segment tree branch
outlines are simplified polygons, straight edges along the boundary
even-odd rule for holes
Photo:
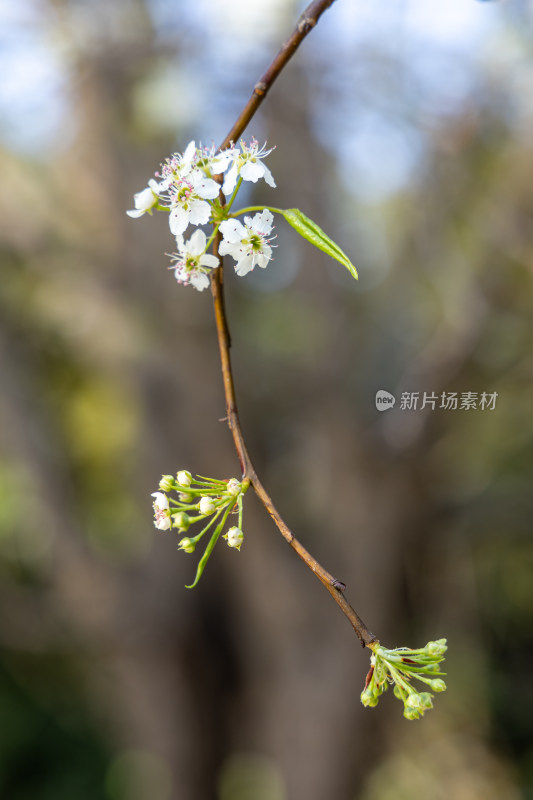
[[[276,79],[293,55],[302,41],[315,26],[323,13],[332,5],[335,0],[314,0],[302,13],[294,30],[282,47],[270,65],[254,87],[252,95],[230,131],[222,143],[219,149],[225,149],[233,142],[237,141],[258,109]]]
[[[326,571],[296,538],[282,518],[262,484],[254,468],[247,450],[239,420],[230,354],[230,338],[225,309],[223,287],[223,264],[220,258],[220,267],[212,272],[211,283],[226,403],[227,419],[241,467],[243,478],[248,478],[256,493],[285,539],[330,593],[352,625],[363,647],[378,641],[344,597],[345,585]],[[301,16],[295,29],[255,87],[250,99],[220,147],[224,149],[239,138],[254,115],[275,80],[305,37],[313,28],[324,11],[333,4],[334,0],[314,0]],[[214,245],[214,252],[217,257],[221,235],[217,235]]]

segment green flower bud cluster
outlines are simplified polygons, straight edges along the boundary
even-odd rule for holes
[[[238,526],[231,526],[224,537],[229,547],[239,550],[243,541],[242,523],[243,505],[243,497],[249,486],[249,480],[240,481],[234,478],[223,480],[216,480],[201,476],[194,478],[188,470],[181,470],[175,475],[163,475],[159,483],[159,492],[152,494],[156,498],[154,502],[155,526],[162,530],[174,528],[183,533],[187,533],[193,524],[206,521],[205,525],[195,537],[188,535],[180,540],[178,548],[187,553],[193,553],[197,545],[211,528],[211,536],[198,566],[195,580],[188,588],[194,588],[202,574],[208,559],[226,524],[230,513],[238,513]],[[173,491],[176,496],[170,495]]]
[[[413,679],[422,682],[435,692],[446,691],[446,685],[441,676],[445,675],[440,669],[440,664],[447,649],[446,639],[441,639],[429,642],[424,648],[415,650],[404,647],[391,650],[384,648],[377,642],[368,645],[373,652],[371,659],[371,665],[361,697],[363,705],[372,707],[377,705],[380,695],[384,693],[390,685],[394,686],[393,694],[404,703],[404,716],[408,719],[418,719],[429,709],[433,707],[432,699],[433,695],[427,691],[417,691],[412,684]]]

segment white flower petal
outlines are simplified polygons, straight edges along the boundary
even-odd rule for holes
[[[134,202],[136,208],[145,210],[151,207],[155,203],[157,199],[154,195],[154,193],[150,187],[149,187],[135,194],[134,195]]]
[[[186,165],[190,165],[192,163],[196,150],[195,142],[193,139],[187,146],[183,154],[182,160],[182,164]]]
[[[190,210],[186,210],[181,206],[175,206],[171,211],[169,217],[169,226],[172,233],[177,236],[183,234],[189,223],[189,218],[191,215]]]
[[[130,210],[126,211],[127,215],[133,218],[138,218],[147,213],[143,210],[136,209],[134,210]]]
[[[257,233],[264,235],[268,235],[271,231],[274,218],[273,214],[268,209],[264,209],[263,211],[256,214],[250,224],[253,230]]]
[[[244,276],[253,269],[254,265],[254,259],[253,254],[247,253],[241,258],[235,266],[235,271],[238,276]]]
[[[162,184],[163,182],[159,183],[153,179],[148,180],[148,185],[151,191],[156,195],[158,195],[161,190]]]
[[[266,168],[261,162],[257,162],[247,161],[241,168],[240,173],[241,177],[245,180],[250,181],[255,183],[259,178],[263,177]]]
[[[247,251],[241,246],[240,242],[236,243],[231,243],[223,240],[219,247],[219,255],[229,255],[237,261],[241,258],[243,253]]]
[[[264,171],[263,176],[267,184],[273,188],[276,188],[276,184],[271,172],[267,166],[263,164]]]
[[[256,253],[256,262],[259,267],[264,268],[267,266],[271,258],[271,248],[267,245],[265,245],[261,253]]]
[[[224,194],[231,194],[233,191],[237,182],[238,172],[238,166],[235,160],[227,174],[222,188]]]
[[[207,223],[210,217],[211,209],[208,203],[203,200],[193,200],[189,202],[190,210],[190,223],[196,225],[201,225]]]
[[[203,231],[198,229],[194,232],[189,241],[187,247],[188,251],[191,255],[196,256],[200,255],[204,251],[206,244],[206,237]]]
[[[202,266],[210,269],[218,267],[219,262],[217,257],[211,254],[206,254],[200,257],[200,266]]]
[[[195,272],[190,273],[190,282],[198,291],[202,291],[207,288],[208,288],[210,283],[209,278],[206,273],[202,272]]]
[[[197,195],[204,199],[214,199],[218,196],[220,189],[219,183],[205,176],[200,171],[195,170],[189,177],[191,183],[194,191]]]
[[[246,235],[246,229],[240,221],[236,219],[229,219],[222,222],[219,228],[223,235],[225,240],[231,243],[240,242]]]
[[[169,502],[168,498],[164,493],[160,492],[155,492],[150,495],[155,498],[154,504],[157,508],[161,510],[165,510],[169,508]]]
[[[211,170],[213,174],[220,174],[224,172],[227,168],[233,159],[233,155],[231,151],[224,151],[217,155],[211,160],[210,165]]]

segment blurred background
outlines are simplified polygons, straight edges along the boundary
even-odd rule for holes
[[[242,280],[227,269],[227,302],[242,423],[255,466],[292,529],[324,566],[347,584],[347,598],[389,648],[448,637],[448,690],[421,722],[407,722],[391,692],[371,711],[359,703],[369,657],[328,595],[285,543],[251,492],[246,496],[244,546],[239,554],[220,542],[197,589],[188,591],[198,558],[176,551],[178,535],[154,529],[150,498],[162,474],[186,469],[219,478],[239,475],[227,425],[210,296],[177,286],[167,268],[173,244],[164,215],[132,220],[124,214],[164,158],[194,138],[208,144],[221,141],[306,3],[289,0],[19,0],[0,3],[0,248],[0,798],[7,800],[383,800],[394,798],[513,800],[533,797],[533,668],[532,421],[533,3],[405,0],[374,3],[340,0],[328,11],[274,87],[245,135],[277,146],[268,161],[279,188],[250,184],[243,201],[300,208],[327,230],[359,267],[360,281],[299,238],[279,219],[274,263]],[[401,393],[498,393],[494,410],[400,409]],[[377,411],[374,397],[381,388],[396,395],[394,411]]]

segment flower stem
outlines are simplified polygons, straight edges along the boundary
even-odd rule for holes
[[[241,215],[251,212],[256,211],[262,211],[266,209],[273,213],[284,214],[283,210],[277,208],[264,205],[259,206],[251,206],[240,209],[231,214],[228,215],[229,218],[234,218]]]

